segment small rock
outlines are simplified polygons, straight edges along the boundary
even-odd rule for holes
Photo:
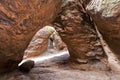
[[[31,60],[29,60],[23,63],[19,66],[18,65],[18,69],[22,72],[26,72],[26,73],[28,72],[34,67],[35,63],[35,62]]]

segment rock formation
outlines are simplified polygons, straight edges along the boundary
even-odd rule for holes
[[[46,25],[47,25],[53,21],[54,24],[57,31],[67,46],[68,49],[72,60],[75,60],[81,63],[87,63],[89,59],[100,59],[100,58],[105,56],[104,52],[101,45],[96,31],[95,26],[96,25],[98,29],[103,36],[104,39],[107,43],[111,49],[116,55],[120,60],[119,51],[120,53],[119,45],[120,47],[120,22],[120,0],[69,0],[72,1],[66,0],[0,0],[0,73],[3,72],[10,71],[16,68],[17,68],[18,64],[22,59],[24,54],[24,52],[35,33],[41,28]],[[62,5],[63,7],[60,13],[56,16],[60,9],[62,1],[66,2]]]
[[[56,30],[52,27],[50,26],[46,26],[44,27],[37,32],[31,41],[28,47],[25,51],[24,58],[27,58],[34,57],[38,56],[46,51],[48,47],[48,41],[50,37],[55,31]]]
[[[98,28],[98,29],[103,36],[104,39],[111,49],[116,55],[119,59],[120,61],[120,0],[91,0],[91,2],[87,5],[86,10],[87,8],[87,11],[91,17],[92,17],[94,22]]]
[[[98,56],[104,56],[102,47],[99,41],[99,39],[95,30],[93,22],[91,21],[89,15],[88,16],[84,7],[81,2],[75,0],[71,2],[70,2],[65,6],[63,8],[61,12],[54,21],[55,26],[56,24],[56,29],[60,35],[62,39],[66,44],[67,46],[72,59],[75,60],[79,61],[81,63],[85,63],[90,59],[98,58]]]
[[[55,31],[51,36],[50,39],[51,41],[50,44],[51,42],[50,46],[51,44],[53,48],[59,51],[62,50],[67,50],[67,46],[66,45],[62,40],[58,33],[58,32]]]
[[[18,63],[22,60],[24,53],[24,51],[27,47],[30,41],[34,35],[39,29],[48,24],[55,18],[55,16],[59,10],[61,5],[61,0],[0,0],[0,73],[3,72],[10,71],[14,69],[18,66]]]

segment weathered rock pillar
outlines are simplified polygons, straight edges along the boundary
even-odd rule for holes
[[[103,56],[103,51],[100,43],[99,42],[99,38],[98,40],[97,34],[94,27],[93,23],[90,19],[90,18],[87,14],[85,9],[84,8],[84,7],[81,2],[80,2],[76,0],[71,2],[70,2],[65,6],[63,8],[61,12],[56,19],[54,23],[55,23],[56,27],[56,29],[59,33],[62,39],[66,44],[70,53],[72,59],[75,60],[76,60],[82,63],[86,63],[89,59],[96,58],[98,57],[96,56]]]

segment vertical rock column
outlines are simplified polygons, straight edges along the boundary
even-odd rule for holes
[[[94,28],[94,26],[91,20],[90,21],[90,17],[87,15],[85,10],[81,3],[78,1],[71,1],[73,2],[69,2],[66,6],[64,6],[61,12],[57,17],[54,22],[54,23],[56,27],[56,29],[60,35],[62,39],[66,44],[67,46],[72,60],[76,60],[80,62],[81,63],[88,63],[86,62],[90,59],[99,58],[101,58],[97,56],[104,56],[103,51],[101,45],[97,36],[97,34]]]

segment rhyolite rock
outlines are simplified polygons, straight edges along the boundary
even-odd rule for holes
[[[118,58],[120,61],[120,0],[91,0],[87,6],[86,7],[87,13],[89,13],[89,14],[92,18],[97,27],[101,34],[102,34],[103,38],[109,46],[110,48]]]
[[[24,51],[27,47],[30,41],[34,35],[39,29],[48,24],[54,19],[56,15],[60,8],[61,4],[62,1],[60,0],[0,0],[0,73],[10,71],[16,68],[17,68],[19,61],[20,63],[22,59],[24,54]]]
[[[68,49],[72,60],[75,60],[81,63],[88,63],[86,62],[90,59],[98,58],[100,56],[104,56],[102,47],[99,41],[99,39],[95,30],[93,22],[91,21],[89,15],[87,15],[86,10],[84,8],[83,4],[77,0],[73,1],[72,1],[67,4],[63,7],[61,12],[58,15],[54,21],[54,22],[56,29],[64,42],[66,43]]]

